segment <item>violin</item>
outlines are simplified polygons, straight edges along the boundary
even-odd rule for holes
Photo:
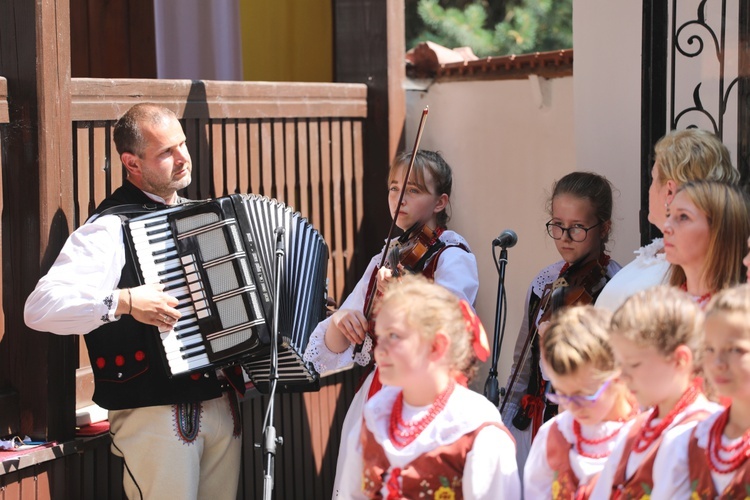
[[[592,305],[608,281],[606,274],[606,269],[598,260],[594,259],[582,264],[575,263],[560,277],[554,282],[549,306],[544,312],[540,322],[548,321],[553,312],[563,307],[575,305]]]
[[[501,415],[511,394],[521,370],[525,363],[530,349],[538,334],[538,325],[550,320],[554,312],[564,307],[579,305],[589,305],[593,303],[608,281],[606,266],[597,259],[587,260],[588,254],[574,263],[556,280],[545,287],[541,298],[531,318],[536,319],[541,311],[542,315],[538,322],[534,322],[520,354],[519,358],[504,395],[500,408]]]
[[[401,274],[400,266],[410,272],[420,272],[429,258],[446,245],[439,238],[439,232],[425,224],[416,223],[399,237],[388,249],[386,267],[391,269],[393,277],[397,277]]]

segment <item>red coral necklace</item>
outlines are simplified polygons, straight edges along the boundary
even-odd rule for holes
[[[676,417],[686,409],[690,405],[695,402],[700,394],[698,387],[697,381],[693,381],[680,398],[673,409],[656,425],[652,426],[653,420],[659,417],[659,413],[658,406],[654,409],[640,430],[634,445],[633,450],[638,453],[644,452],[664,431],[672,423]]]
[[[740,467],[750,455],[750,429],[746,430],[739,442],[725,447],[722,442],[722,437],[727,424],[729,417],[730,406],[719,416],[713,424],[709,433],[708,444],[706,451],[707,456],[710,467],[715,472],[723,474],[731,473]],[[724,456],[730,455],[728,459],[723,459],[720,452],[723,452]]]
[[[687,290],[687,284],[683,283],[680,288],[691,296],[696,303],[702,308],[705,306],[712,296],[712,292],[708,292],[700,296],[690,294]]]
[[[582,433],[582,427],[579,421],[574,420],[573,427],[574,434],[576,438],[576,449],[579,455],[589,458],[593,458],[595,459],[608,457],[610,455],[611,451],[599,454],[589,453],[583,450],[583,445],[593,446],[605,443],[617,437],[625,423],[635,417],[639,412],[637,405],[634,403],[631,407],[631,412],[623,418],[617,419],[617,421],[623,424],[620,426],[610,434],[598,439],[589,439],[584,437]]]
[[[425,416],[413,422],[405,422],[402,415],[403,407],[403,392],[399,393],[394,402],[391,414],[389,429],[389,436],[395,447],[400,449],[412,443],[419,435],[435,418],[444,408],[455,387],[455,382],[452,378],[444,391],[438,395]]]

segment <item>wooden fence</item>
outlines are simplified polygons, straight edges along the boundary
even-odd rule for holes
[[[75,228],[85,221],[99,202],[120,185],[124,174],[111,137],[113,122],[136,102],[157,102],[173,109],[182,120],[193,162],[193,182],[184,194],[193,199],[217,197],[235,193],[255,193],[274,197],[301,212],[321,232],[329,246],[329,294],[339,301],[353,286],[367,256],[360,255],[362,221],[365,208],[363,189],[363,124],[366,113],[366,86],[355,84],[261,83],[166,80],[137,80],[73,79],[71,85],[71,115],[73,131],[73,213],[64,214]],[[276,498],[330,498],[341,425],[359,375],[359,369],[323,378],[321,392],[278,396],[276,405],[277,431],[285,440],[276,457]],[[76,444],[71,456],[0,475],[0,499],[33,498],[56,498],[119,498],[121,481],[120,462],[107,453],[107,436]],[[243,468],[239,498],[261,498],[263,462],[253,443],[260,443],[262,418],[268,400],[257,395],[243,402],[244,431]],[[85,347],[80,341],[79,360],[78,407],[89,402],[92,385]],[[4,111],[0,104],[0,123]]]

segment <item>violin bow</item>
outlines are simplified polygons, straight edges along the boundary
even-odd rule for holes
[[[504,396],[499,409],[501,415],[509,400],[520,373],[527,361],[529,351],[532,343],[536,340],[539,326],[536,321],[541,319],[539,315],[542,311],[542,318],[551,305],[553,311],[561,306],[562,298],[557,294],[558,290],[563,290],[569,285],[565,279],[576,271],[581,266],[588,257],[588,253],[572,263],[563,275],[553,282],[548,284],[544,289],[539,303],[534,312],[533,319],[534,323],[530,329],[528,336],[524,344],[514,371],[513,371]]]
[[[386,240],[386,251],[384,253],[380,263],[379,268],[382,268],[387,257],[387,250],[393,237],[393,233],[396,226],[399,211],[398,209],[403,201],[407,184],[415,161],[427,116],[430,108],[426,105],[423,110],[416,135],[411,157],[405,176],[397,205],[397,209],[393,217]]]
[[[397,205],[397,209],[390,226],[386,240],[385,248],[378,269],[382,268],[388,256],[390,244],[393,237],[393,233],[396,226],[399,211],[398,209],[403,201],[407,184],[414,164],[423,132],[426,119],[430,108],[426,105],[422,113],[416,135],[411,157],[405,176]],[[369,300],[365,305],[364,312],[366,317],[369,321],[372,311],[374,301],[375,293],[374,289],[369,295]],[[363,344],[356,344],[354,351],[354,355],[362,351]]]

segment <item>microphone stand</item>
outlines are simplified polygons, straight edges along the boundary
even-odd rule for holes
[[[284,438],[276,436],[276,430],[273,425],[274,415],[274,400],[278,377],[278,345],[279,323],[279,308],[281,288],[281,280],[283,275],[285,254],[284,243],[284,227],[278,227],[275,231],[276,237],[274,303],[272,325],[269,382],[270,386],[268,406],[264,420],[263,441],[263,451],[265,460],[264,469],[263,500],[271,500],[274,484],[274,463],[277,445],[281,446]]]
[[[497,366],[504,335],[505,325],[507,314],[504,314],[503,307],[507,301],[505,289],[505,271],[508,260],[507,248],[502,245],[499,259],[496,258],[495,251],[495,247],[493,244],[493,257],[499,275],[498,284],[497,299],[493,341],[492,362],[488,377],[485,383],[484,390],[484,396],[497,407],[499,403],[500,392],[498,388],[497,371]],[[501,326],[501,317],[502,319],[502,329]]]

